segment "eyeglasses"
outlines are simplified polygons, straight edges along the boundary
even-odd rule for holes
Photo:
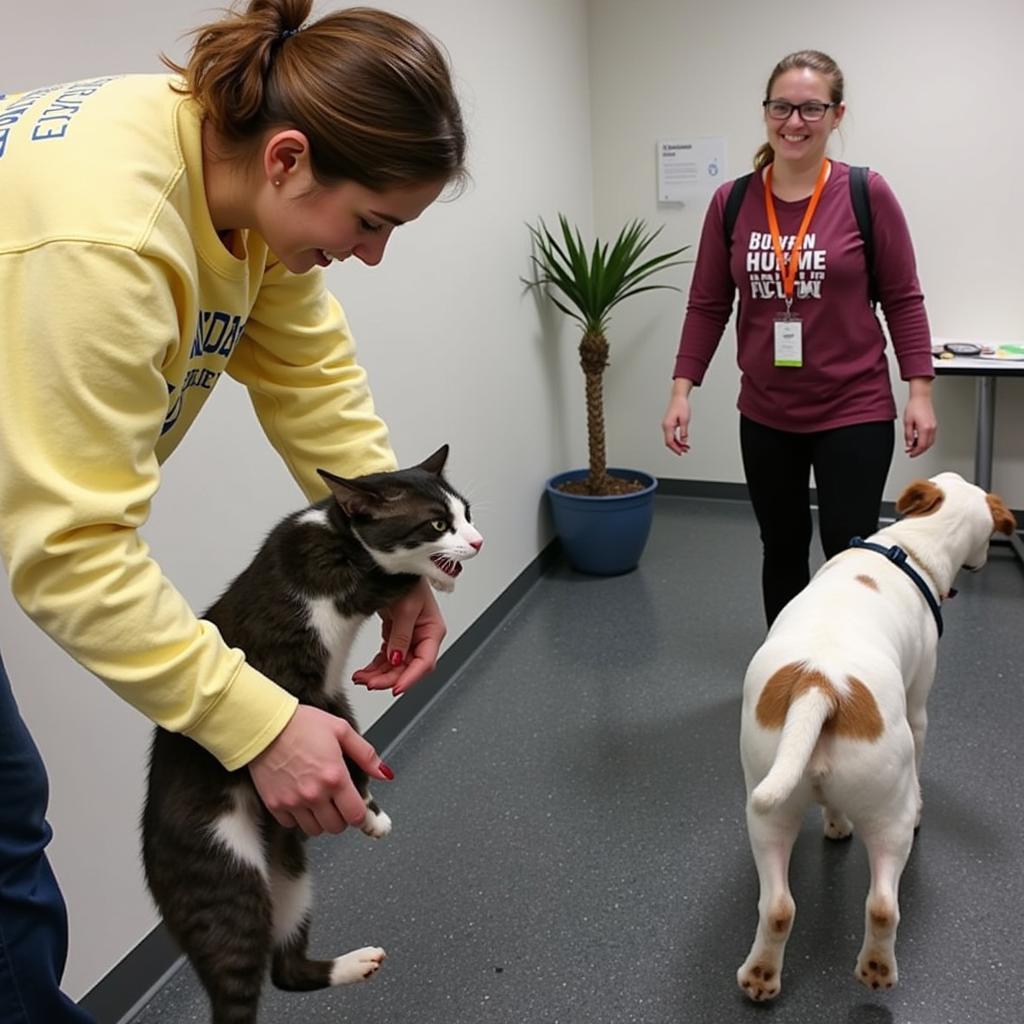
[[[838,106],[836,102],[828,103],[817,101],[807,101],[798,105],[784,100],[765,100],[762,105],[768,116],[776,120],[787,120],[794,111],[798,112],[802,120],[806,122],[813,122],[820,121],[831,108]]]

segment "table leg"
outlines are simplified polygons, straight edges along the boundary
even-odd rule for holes
[[[981,376],[977,378],[976,392],[977,414],[977,425],[974,476],[974,482],[986,491],[991,491],[994,425],[995,415],[995,378],[991,376]]]
[[[995,377],[982,376],[977,378],[977,425],[974,474],[974,482],[988,492],[992,490],[992,471],[995,406]],[[994,537],[995,541],[1007,541],[1019,560],[1024,564],[1024,544],[1018,531],[1008,538]]]
[[[1024,541],[1021,540],[1020,532],[1019,531],[1009,536],[1008,541],[1020,561],[1024,564]]]

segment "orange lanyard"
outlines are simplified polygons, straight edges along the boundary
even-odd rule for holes
[[[824,159],[814,189],[787,262],[783,251],[771,188],[773,164],[768,165],[764,184],[766,213],[781,276],[786,302],[787,314],[792,304],[794,289],[804,238],[823,191],[828,174],[829,161]]]

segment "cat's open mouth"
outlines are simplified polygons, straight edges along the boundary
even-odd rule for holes
[[[440,554],[433,554],[430,560],[448,576],[455,578],[461,573],[463,567],[461,563],[447,556]]]

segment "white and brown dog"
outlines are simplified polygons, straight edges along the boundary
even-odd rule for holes
[[[739,986],[755,1001],[771,999],[780,992],[784,951],[796,908],[788,884],[789,857],[807,806],[815,801],[822,805],[825,836],[835,839],[848,837],[855,827],[867,847],[871,877],[865,912],[865,935],[855,970],[856,978],[870,988],[891,988],[896,982],[895,934],[899,919],[898,886],[921,814],[919,773],[927,723],[926,700],[935,674],[937,641],[941,631],[940,603],[961,566],[975,571],[984,565],[992,532],[1012,533],[1017,524],[1002,500],[950,472],[909,485],[896,504],[904,518],[828,561],[800,594],[783,609],[749,665],[744,684],[740,751],[747,787],[747,825],[760,882],[759,919],[753,947],[737,974]]]

